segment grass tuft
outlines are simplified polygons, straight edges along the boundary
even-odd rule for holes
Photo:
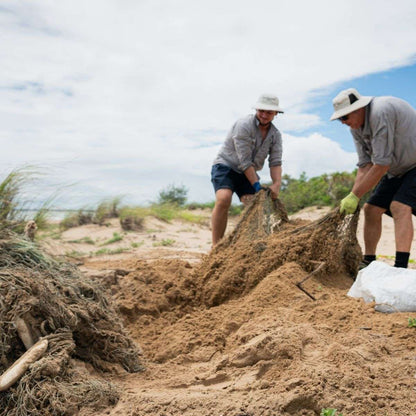
[[[172,239],[165,239],[161,241],[153,243],[154,248],[155,247],[160,246],[173,246],[176,241]]]
[[[113,235],[114,236],[103,243],[101,244],[102,246],[112,244],[116,242],[118,242],[122,240],[123,238],[124,237],[119,234],[120,233],[114,232]]]

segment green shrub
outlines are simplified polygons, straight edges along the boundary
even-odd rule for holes
[[[159,192],[158,200],[158,204],[174,204],[179,206],[183,206],[186,203],[188,190],[185,186],[177,186],[170,184],[164,189]]]
[[[353,186],[355,178],[355,172],[350,173],[346,172],[338,172],[331,174],[326,174],[308,179],[304,171],[298,179],[293,178],[288,175],[283,175],[281,190],[279,196],[289,213],[296,212],[306,207],[315,205],[322,206],[335,206],[350,192]]]

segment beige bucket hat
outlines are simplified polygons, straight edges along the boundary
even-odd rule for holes
[[[284,111],[280,108],[279,104],[279,100],[277,96],[268,94],[264,94],[259,97],[257,101],[253,107],[254,109],[259,110],[277,111],[279,113],[284,113]]]
[[[330,118],[330,120],[335,120],[356,110],[366,106],[369,104],[373,97],[369,96],[361,96],[356,89],[350,88],[340,92],[333,100],[333,104],[334,112]]]

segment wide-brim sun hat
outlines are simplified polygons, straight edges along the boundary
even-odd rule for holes
[[[330,120],[335,120],[352,112],[368,105],[373,97],[371,96],[361,96],[356,89],[350,88],[340,92],[333,100],[333,104],[334,112],[330,118]]]
[[[254,109],[259,110],[276,111],[279,113],[283,113],[284,111],[280,108],[278,96],[268,94],[264,94],[259,97],[257,101],[253,107]]]

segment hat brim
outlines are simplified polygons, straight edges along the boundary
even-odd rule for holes
[[[280,107],[272,105],[263,104],[257,103],[254,107],[253,105],[253,109],[258,110],[275,111],[279,113],[284,113],[284,112]]]
[[[330,118],[331,121],[338,119],[343,116],[349,114],[354,111],[364,107],[368,105],[373,98],[372,96],[361,96],[357,101],[350,105],[334,112]]]

